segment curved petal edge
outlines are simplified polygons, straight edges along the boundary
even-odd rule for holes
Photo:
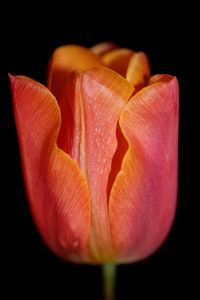
[[[175,77],[162,75],[160,82],[158,77],[151,80],[152,84],[144,88],[134,95],[127,105],[120,118],[120,126],[123,134],[127,141],[129,146],[128,150],[123,159],[121,170],[117,176],[111,191],[109,206],[109,211],[112,235],[116,253],[116,259],[120,262],[132,262],[140,260],[152,254],[163,242],[166,238],[172,225],[176,209],[177,193],[178,149],[178,126],[179,114],[178,109],[179,105],[178,96],[178,82]]]
[[[57,147],[56,141],[60,125],[60,112],[55,98],[47,88],[37,82],[26,77],[10,75],[15,118],[19,142],[22,161],[22,167],[28,199],[35,223],[42,237],[50,249],[59,256],[69,261],[76,262],[80,262],[89,261],[88,245],[90,221],[90,204],[88,188],[85,180],[77,164],[65,153]]]

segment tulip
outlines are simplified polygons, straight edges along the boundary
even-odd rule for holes
[[[169,233],[175,215],[177,195],[178,129],[178,83],[176,77],[168,75],[151,75],[148,59],[144,52],[137,52],[108,43],[103,43],[88,49],[80,46],[70,45],[56,48],[49,62],[47,76],[47,87],[27,77],[10,75],[15,119],[19,141],[24,179],[27,195],[34,220],[40,234],[47,245],[56,255],[69,262],[99,264],[136,262],[149,256],[161,246]]]

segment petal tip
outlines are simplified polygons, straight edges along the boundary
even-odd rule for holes
[[[10,80],[11,84],[16,80],[16,76],[11,74],[12,73],[8,73],[8,76]]]

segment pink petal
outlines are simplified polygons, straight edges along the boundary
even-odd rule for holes
[[[116,179],[112,188],[109,203],[109,212],[111,224],[111,230],[117,259],[121,262],[133,262],[144,258],[151,254],[162,244],[170,230],[175,214],[177,195],[178,133],[178,83],[176,78],[163,75],[159,81],[152,79],[153,84],[143,89],[134,95],[122,113],[120,119],[120,127],[129,145],[128,150],[122,162],[121,170],[117,175]]]
[[[56,141],[60,125],[60,111],[56,100],[49,90],[39,83],[26,77],[18,76],[15,77],[10,75],[15,116],[21,154],[23,172],[28,199],[35,223],[41,235],[48,246],[59,256],[69,261],[81,262],[90,260],[88,249],[90,218],[90,204],[88,186],[76,162],[71,159],[67,154],[57,147]]]

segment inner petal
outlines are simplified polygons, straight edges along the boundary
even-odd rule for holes
[[[97,44],[90,48],[91,51],[96,54],[100,56],[101,56],[112,50],[117,49],[115,48],[119,48],[119,46],[111,42],[103,42],[98,44]]]
[[[75,70],[80,72],[92,67],[102,65],[102,61],[100,57],[88,49],[84,47],[75,45],[66,45],[57,48],[54,52],[52,56],[49,61],[47,75],[47,85],[50,90],[55,96],[59,102],[63,90],[70,75]]]
[[[102,56],[103,63],[108,67],[124,77],[126,76],[126,73],[130,59],[134,53],[132,50],[124,48],[119,48],[121,49],[115,49],[113,50],[108,52]]]
[[[144,87],[147,83],[151,75],[150,66],[148,59],[145,53],[143,52],[138,52],[133,55],[132,56],[129,62],[128,69],[127,67],[126,73],[126,77],[129,82],[135,87],[135,90],[136,92]]]

